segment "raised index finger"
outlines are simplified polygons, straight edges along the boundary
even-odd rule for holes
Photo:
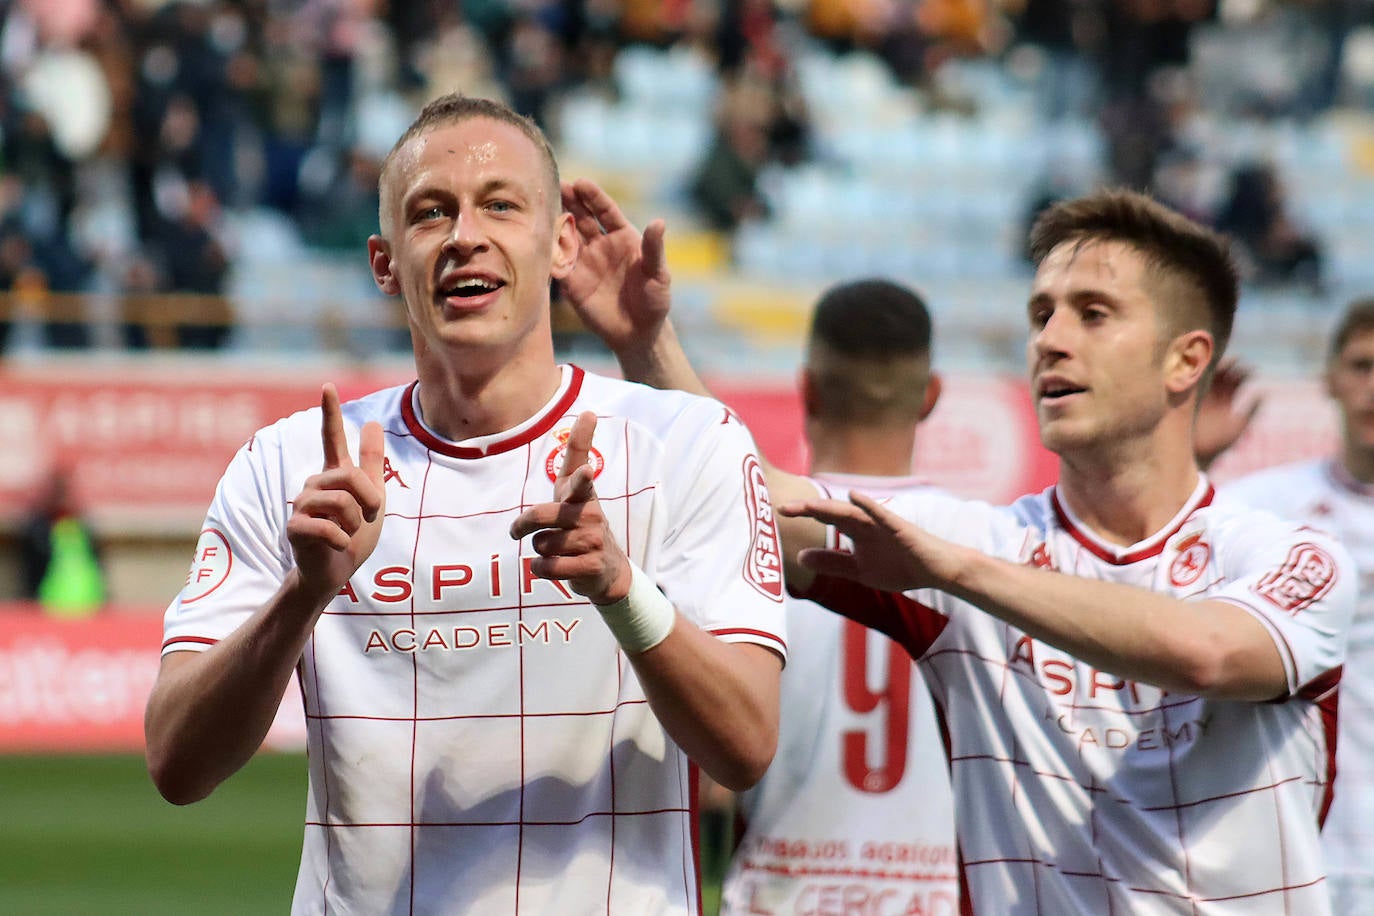
[[[596,414],[591,411],[584,411],[577,418],[567,441],[563,463],[559,473],[559,479],[566,479],[587,462],[597,421]]]
[[[349,454],[338,393],[333,383],[325,383],[322,389],[321,401],[322,419],[322,440],[324,456],[324,469],[353,467],[353,462]]]

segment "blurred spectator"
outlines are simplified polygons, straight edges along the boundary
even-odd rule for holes
[[[759,172],[769,160],[770,146],[771,100],[766,92],[747,82],[737,82],[726,89],[718,117],[717,131],[711,146],[697,169],[691,185],[691,195],[705,221],[714,229],[730,233],[743,222],[768,216],[768,206],[757,185]]]
[[[340,155],[342,161],[331,167],[329,174],[318,185],[302,189],[306,203],[301,218],[301,229],[306,240],[313,245],[323,248],[354,252],[357,248],[357,240],[377,231],[379,201],[378,186],[382,161],[357,149]]]
[[[197,294],[197,299],[189,300],[194,319],[178,322],[177,337],[180,347],[194,349],[216,349],[222,346],[232,328],[232,309],[224,295],[229,264],[227,252],[215,234],[218,228],[219,205],[213,190],[204,182],[192,182],[186,189],[184,207],[179,217],[166,222],[162,232],[162,245],[169,292]]]
[[[1037,90],[1040,96],[1041,114],[1047,121],[1054,122],[1066,117],[1085,117],[1095,108],[1100,90],[1099,52],[1104,30],[1102,5],[1096,0],[1026,0],[1016,21],[1017,32],[1020,39],[1037,50],[1040,56],[1035,62]]]
[[[123,342],[126,349],[173,348],[176,342],[171,323],[164,314],[168,304],[157,268],[148,258],[140,256],[135,258],[128,264],[121,282],[120,304]]]
[[[566,68],[559,40],[550,28],[536,16],[527,14],[516,19],[509,32],[506,48],[505,80],[511,107],[519,113],[529,116],[547,132],[557,134],[551,128],[548,107],[558,90],[564,86]]]
[[[97,611],[106,601],[106,588],[100,546],[90,526],[84,519],[74,496],[70,472],[59,467],[51,475],[23,530],[21,550],[21,570],[25,597],[38,602],[47,614],[55,617],[72,618],[89,616]]]
[[[1234,238],[1245,279],[1259,284],[1300,283],[1316,294],[1322,291],[1323,256],[1318,240],[1298,227],[1289,214],[1285,189],[1273,165],[1261,163],[1245,163],[1232,172],[1230,194],[1217,216],[1216,228]]]

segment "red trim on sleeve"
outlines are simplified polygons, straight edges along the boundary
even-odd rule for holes
[[[816,577],[809,590],[795,597],[810,600],[863,625],[883,633],[906,649],[913,659],[922,657],[948,624],[949,619],[932,608],[902,594],[874,589],[846,579],[822,575]]]
[[[1323,732],[1326,740],[1326,779],[1322,794],[1318,817],[1319,830],[1324,824],[1334,799],[1334,787],[1337,775],[1338,707],[1339,693],[1333,682],[1331,689],[1324,693],[1317,702],[1320,712]],[[1339,680],[1340,668],[1334,669],[1335,681]]]
[[[219,640],[210,638],[191,636],[180,636],[171,638],[165,641],[162,645],[161,649],[165,651],[170,646],[180,643],[191,643],[210,646],[217,644]]]

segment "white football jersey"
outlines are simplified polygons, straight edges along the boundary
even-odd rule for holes
[[[776,755],[762,782],[739,798],[745,829],[724,882],[721,916],[812,913],[911,913],[950,916],[958,914],[958,875],[952,805],[944,742],[926,686],[906,650],[884,636],[806,600],[787,600],[789,659],[781,681],[781,724]],[[841,497],[851,489],[881,496],[928,488],[910,478],[817,475],[817,481]]]
[[[1357,481],[1335,460],[1323,458],[1253,473],[1222,488],[1225,496],[1331,533],[1351,554],[1359,571],[1359,599],[1349,638],[1339,693],[1339,719],[1334,800],[1322,831],[1322,841],[1338,914],[1374,913],[1374,489]]]
[[[699,909],[693,768],[656,719],[630,665],[594,608],[564,584],[534,577],[529,539],[513,541],[508,526],[525,507],[550,500],[572,421],[586,409],[599,414],[591,463],[600,501],[617,539],[686,617],[723,640],[751,642],[784,654],[782,587],[775,526],[751,436],[718,402],[603,378],[566,366],[558,394],[530,420],[505,433],[454,443],[441,439],[421,422],[414,385],[388,389],[342,406],[353,455],[362,424],[376,419],[385,431],[386,516],[377,548],[320,618],[299,662],[308,731],[310,780],[303,853],[292,913],[445,914],[696,913]],[[271,597],[293,562],[285,531],[292,499],[322,463],[319,408],[293,415],[258,433],[233,459],[212,503],[186,587],[166,613],[164,652],[203,648],[228,635]]]
[[[950,595],[923,588],[904,595],[877,592],[835,579],[820,579],[808,597],[891,634],[919,658],[948,730],[961,863],[972,910],[980,914],[1323,914],[1329,911],[1317,830],[1329,788],[1330,707],[1356,592],[1350,557],[1332,539],[1252,509],[1212,504],[1213,488],[1204,480],[1175,518],[1156,535],[1126,548],[1096,538],[1057,498],[1053,488],[1001,508],[936,494],[896,497],[891,509],[941,536],[1004,559],[1191,599],[1227,600],[1253,615],[1272,635],[1287,672],[1288,691],[1271,702],[1222,701],[1172,693],[1095,668]]]

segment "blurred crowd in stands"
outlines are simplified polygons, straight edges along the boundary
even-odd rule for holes
[[[1374,22],[1371,0],[544,0],[0,0],[0,352],[17,315],[44,303],[43,339],[51,348],[93,345],[78,294],[98,293],[117,302],[123,347],[220,348],[234,316],[226,285],[239,250],[254,241],[226,232],[226,212],[264,207],[285,215],[312,248],[357,250],[376,225],[376,179],[390,141],[428,97],[453,89],[503,98],[541,123],[559,144],[557,107],[569,91],[615,93],[614,61],[627,45],[690,46],[709,56],[719,77],[716,137],[702,150],[686,196],[702,224],[724,233],[770,214],[757,178],[765,165],[801,163],[813,154],[808,106],[795,77],[792,57],[801,42],[822,46],[834,54],[873,53],[932,110],[967,110],[978,102],[947,92],[938,75],[949,61],[986,58],[1037,88],[1042,119],[1089,118],[1106,141],[1105,178],[1145,189],[1235,235],[1254,281],[1322,285],[1322,243],[1294,219],[1282,176],[1266,161],[1237,164],[1227,194],[1198,194],[1199,138],[1191,132],[1197,108],[1211,105],[1250,117],[1310,120],[1338,104],[1365,104],[1345,89],[1349,38]],[[168,292],[192,294],[184,313],[169,319],[156,313]],[[1025,205],[1032,212],[1057,194],[1052,181]],[[1198,29],[1207,28],[1206,61],[1199,61]]]

